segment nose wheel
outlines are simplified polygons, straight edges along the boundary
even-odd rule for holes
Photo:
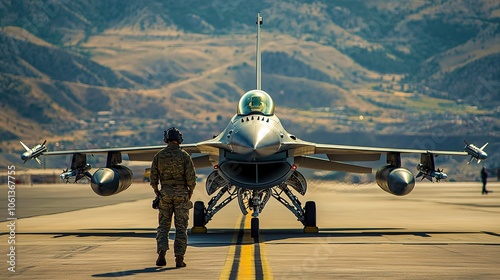
[[[249,214],[250,211],[252,216],[251,222],[251,226],[250,230],[252,238],[259,238],[259,219],[258,217],[261,212],[271,196],[271,191],[265,190],[250,190],[240,189],[238,192],[238,199],[241,211],[245,215]]]

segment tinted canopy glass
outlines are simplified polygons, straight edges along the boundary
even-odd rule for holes
[[[274,103],[270,96],[265,92],[261,90],[253,90],[244,94],[239,101],[237,113],[238,115],[261,114],[269,116],[274,114]]]

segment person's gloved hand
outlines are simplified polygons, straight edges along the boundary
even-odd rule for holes
[[[156,196],[156,197],[152,202],[152,208],[155,209],[159,209],[160,200],[160,196]]]

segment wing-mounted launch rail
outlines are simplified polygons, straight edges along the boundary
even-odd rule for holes
[[[397,168],[401,167],[401,154],[397,152],[390,152],[388,153],[387,154],[387,158],[386,162],[387,164]]]
[[[115,166],[121,163],[122,163],[122,156],[120,151],[110,151],[112,152],[108,152],[107,156],[106,167],[110,167]]]
[[[85,177],[92,181],[92,176],[89,172],[91,168],[91,165],[87,163],[86,154],[76,153],[72,155],[72,161],[71,166],[69,170],[68,169],[64,170],[60,177],[60,178],[68,183],[70,178],[75,177],[75,183]],[[118,166],[122,161],[122,157],[121,152],[117,151],[111,151],[107,153],[106,168]]]
[[[69,183],[70,178],[75,177],[75,179],[74,183],[85,177],[86,177],[91,180],[92,176],[89,172],[91,168],[91,165],[87,163],[86,154],[76,153],[72,155],[72,160],[70,170],[66,169],[67,170],[63,170],[63,172],[60,176],[61,180],[63,180],[67,182],[65,183]]]
[[[425,153],[422,153],[420,163],[417,165],[417,169],[419,172],[416,177],[417,178],[421,177],[422,179],[420,180],[427,179],[432,182],[433,182],[435,178],[437,182],[448,177],[447,174],[443,173],[443,169],[435,169],[435,164],[434,159],[435,155],[429,152]]]

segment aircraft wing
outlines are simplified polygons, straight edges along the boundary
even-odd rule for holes
[[[347,161],[361,162],[362,161],[378,161],[382,154],[387,154],[388,158],[393,155],[397,155],[393,158],[399,159],[399,154],[422,154],[445,155],[450,155],[467,156],[468,152],[452,151],[430,150],[409,149],[391,148],[378,147],[360,146],[340,145],[322,144],[298,140],[293,142],[283,143],[282,149],[293,149],[296,162],[302,167],[324,170],[336,170],[359,173],[371,173],[370,168],[344,163]],[[312,155],[326,155],[328,160],[310,157]]]
[[[332,145],[323,144],[315,144],[315,154],[325,154],[330,155],[333,157],[339,157],[351,155],[369,155],[393,153],[404,153],[415,154],[430,153],[436,155],[458,155],[465,156],[469,154],[463,151],[452,151],[430,150],[407,149],[375,147],[359,146]]]
[[[295,151],[294,155],[299,156],[317,154],[323,154],[328,155],[330,159],[352,161],[364,161],[364,159],[368,161],[376,161],[375,157],[382,154],[393,153],[407,153],[414,154],[431,153],[437,155],[456,155],[465,156],[469,154],[464,151],[453,151],[431,150],[408,149],[380,147],[360,146],[340,145],[324,144],[298,140],[297,141],[291,142],[286,142],[282,143],[282,149],[294,149]]]
[[[122,147],[108,148],[92,149],[74,150],[54,151],[50,152],[46,152],[43,154],[49,156],[54,155],[59,155],[82,154],[105,154],[111,152],[121,152],[127,154],[136,154],[153,153],[153,155],[166,146],[160,145],[158,146],[153,146],[131,147]]]
[[[152,161],[155,154],[165,147],[165,145],[157,145],[155,146],[122,147],[95,149],[71,150],[46,152],[42,154],[49,156],[58,155],[88,154],[106,154],[114,152],[118,152],[128,155],[130,160],[135,161]],[[212,166],[210,159],[210,156],[218,157],[219,152],[219,148],[223,148],[221,142],[209,140],[203,142],[188,144],[181,144],[181,148],[190,154],[204,154],[204,155],[193,157],[193,162],[197,168],[209,167]]]
[[[469,154],[464,151],[453,151],[431,150],[407,149],[363,146],[337,145],[315,143],[304,141],[296,141],[298,142],[284,143],[282,145],[289,149],[292,148],[295,150],[294,156],[302,156],[316,154],[322,154],[327,155],[330,160],[341,161],[374,161],[379,160],[380,156],[388,153],[415,154],[430,153],[436,155],[455,155],[466,156]]]

